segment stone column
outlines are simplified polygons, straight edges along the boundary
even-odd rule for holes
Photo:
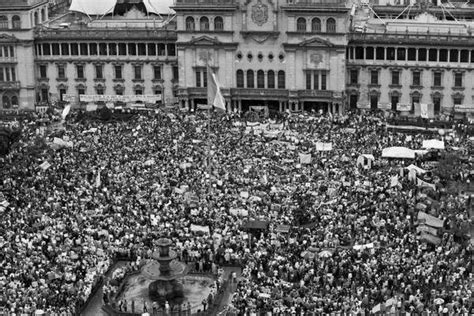
[[[282,112],[283,108],[282,107],[282,102],[280,99],[279,104],[279,112]]]
[[[195,110],[195,101],[194,99],[190,99],[190,110],[193,111]]]
[[[242,111],[242,100],[239,99],[238,102],[238,112],[241,113]]]
[[[185,107],[188,111],[190,110],[189,105],[189,101],[186,97],[186,99],[184,99],[184,103]]]

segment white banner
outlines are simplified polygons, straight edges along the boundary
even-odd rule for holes
[[[369,109],[371,108],[369,103],[359,103],[358,101],[357,106],[357,108],[360,109]]]
[[[397,103],[397,108],[396,106],[397,111],[399,111],[406,112],[411,111],[412,105],[410,104],[405,104]]]
[[[454,105],[454,108],[455,112],[472,113],[474,113],[474,105],[462,104],[456,104],[458,105]]]
[[[162,100],[161,93],[156,95],[80,95],[78,99],[82,102],[126,102],[124,103],[131,102],[135,102],[154,103]]]

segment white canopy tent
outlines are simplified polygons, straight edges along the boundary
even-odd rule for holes
[[[71,11],[80,12],[90,16],[100,16],[108,14],[113,12],[118,0],[73,0],[69,9]],[[174,11],[170,8],[173,4],[173,0],[141,0],[145,6],[148,13],[154,13],[158,15],[163,15],[174,14]]]

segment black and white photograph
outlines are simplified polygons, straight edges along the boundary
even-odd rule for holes
[[[474,0],[0,0],[0,316],[385,316],[474,316]]]

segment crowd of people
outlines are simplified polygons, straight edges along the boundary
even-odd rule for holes
[[[181,260],[196,262],[196,269],[217,269],[217,265],[240,264],[243,272],[232,300],[234,311],[243,316],[269,311],[275,315],[342,312],[351,313],[384,311],[429,312],[449,315],[474,313],[472,302],[472,246],[460,227],[470,222],[466,196],[450,193],[443,189],[447,182],[428,172],[423,181],[435,183],[435,189],[427,192],[403,174],[403,169],[412,163],[422,167],[423,159],[381,159],[382,149],[393,146],[421,149],[422,141],[434,135],[397,133],[386,129],[382,115],[349,114],[332,116],[304,113],[281,116],[278,120],[250,124],[237,114],[185,113],[173,110],[161,110],[154,113],[134,116],[124,121],[76,120],[73,113],[55,132],[39,128],[35,121],[23,122],[23,136],[7,156],[0,158],[1,187],[0,258],[0,306],[13,313],[27,313],[40,309],[51,314],[73,314],[84,304],[97,280],[110,266],[118,253],[149,259],[159,237],[171,237]],[[418,214],[420,210],[444,222],[434,233],[436,239],[420,238]],[[472,156],[472,139],[462,134],[442,136],[448,151],[466,152]],[[268,222],[269,226],[262,229],[241,229],[247,222],[257,220]],[[356,165],[360,154],[374,155],[373,163],[367,168]],[[317,149],[316,143],[331,144],[330,148]],[[472,162],[466,160],[462,168],[472,168]],[[289,232],[278,230],[281,225],[290,226]]]

